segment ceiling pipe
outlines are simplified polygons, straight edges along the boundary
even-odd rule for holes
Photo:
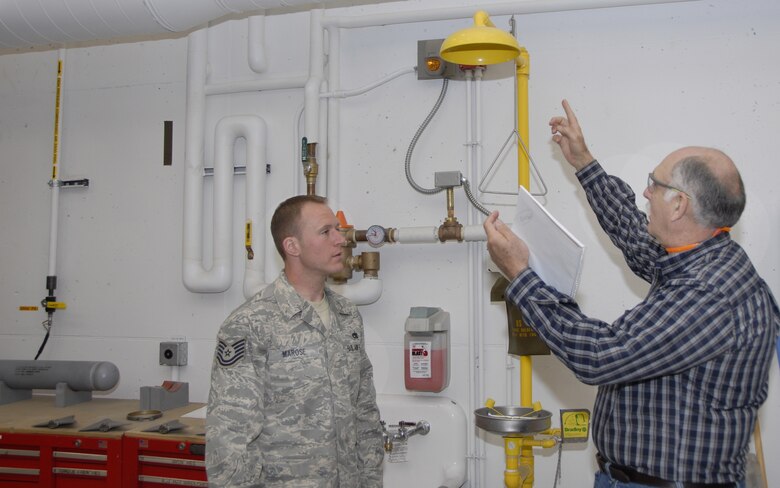
[[[344,15],[326,17],[323,21],[324,27],[353,28],[358,28],[409,23],[461,19],[473,17],[475,10],[482,10],[489,11],[492,16],[522,14],[546,13],[620,7],[689,2],[701,0],[531,0],[525,1],[490,3],[481,3],[478,8],[473,5],[467,6],[457,6],[420,10],[405,11],[401,10],[355,16]]]
[[[26,1],[0,2],[0,49],[13,49],[39,47],[56,47],[85,41],[102,41],[137,36],[167,34],[184,32],[227,15],[246,14],[272,8],[307,7],[322,7],[329,1],[293,0],[117,0],[111,1],[49,0]],[[695,0],[533,0],[529,1],[488,4],[482,5],[493,15],[523,14],[678,2]],[[329,21],[339,27],[350,28],[413,22],[467,18],[473,16],[474,6],[421,10],[410,12],[399,11],[351,17],[331,17]]]
[[[57,47],[74,43],[93,41],[101,41],[139,36],[167,34],[185,32],[227,15],[246,14],[266,9],[315,6],[322,7],[328,0],[313,1],[309,0],[115,0],[111,1],[57,0],[18,0],[0,2],[0,49],[13,49],[39,47]]]

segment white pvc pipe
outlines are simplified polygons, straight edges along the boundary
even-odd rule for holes
[[[267,127],[265,122],[262,118],[252,115],[230,117],[231,124],[235,124],[235,137],[243,137],[246,141],[246,220],[252,224],[252,247],[254,254],[254,259],[245,258],[245,271],[243,291],[246,298],[250,298],[267,286],[265,274],[266,234],[268,227],[266,223],[266,201]]]
[[[467,298],[469,315],[467,324],[469,341],[468,342],[469,380],[468,387],[470,403],[468,409],[472,411],[485,400],[479,397],[479,377],[478,372],[482,369],[480,365],[482,349],[478,348],[477,334],[476,330],[481,327],[476,321],[474,303],[475,299],[473,286],[474,278],[476,272],[472,246],[468,246],[468,293]],[[465,77],[466,140],[464,145],[466,149],[466,173],[472,178],[474,168],[473,161],[474,150],[473,127],[473,70],[465,70]],[[483,472],[479,446],[479,434],[478,429],[472,429],[468,431],[469,466],[469,479],[475,480],[477,486],[484,486]],[[466,214],[470,223],[473,215],[473,210],[470,206]]]
[[[364,277],[360,280],[351,284],[335,284],[329,283],[328,287],[350,300],[354,303],[360,305],[367,305],[376,302],[380,297],[383,290],[383,284],[381,279],[373,277]]]
[[[256,73],[264,73],[267,69],[267,62],[265,38],[265,15],[258,15],[247,18],[247,22],[248,62],[250,69]]]
[[[247,260],[244,287],[244,293],[247,298],[264,288],[265,224],[265,208],[266,124],[260,117],[253,115],[238,115],[223,117],[215,127],[213,194],[213,260],[211,268],[204,269],[201,250],[200,259],[193,255],[184,255],[184,274],[185,286],[192,291],[203,292],[219,292],[227,290],[232,283],[233,240],[232,227],[234,152],[236,140],[242,138],[246,140],[247,172],[246,204],[248,220],[252,223],[253,229],[260,229],[263,238],[253,241],[257,259]],[[199,195],[202,201],[203,179],[201,174],[200,183],[188,194],[193,198]],[[201,235],[186,235],[187,239],[201,242]],[[184,214],[189,210],[194,202],[189,201]],[[202,223],[202,213],[197,216]]]
[[[434,226],[423,226],[421,227],[400,227],[396,229],[394,234],[395,242],[402,244],[419,243],[439,243],[438,231],[438,227]],[[486,241],[486,235],[484,229],[481,224],[476,224],[472,225],[463,225],[463,240],[469,242],[477,242]]]
[[[230,127],[225,127],[223,118],[216,126],[214,171],[213,178],[213,242],[212,265],[207,270],[204,266],[202,247],[202,211],[193,212],[194,207],[202,210],[203,188],[203,173],[197,175],[198,182],[194,183],[195,173],[186,175],[185,192],[188,197],[185,203],[185,222],[190,214],[192,219],[197,219],[198,225],[185,228],[185,249],[183,267],[184,284],[192,292],[221,292],[227,290],[232,282],[232,223],[233,165],[230,159],[235,138]],[[196,247],[198,252],[188,252]]]
[[[394,236],[396,242],[403,243],[435,243],[440,242],[438,238],[438,229],[435,225],[430,227],[403,227],[396,229]]]
[[[474,115],[475,119],[474,124],[475,129],[474,150],[474,165],[472,169],[472,181],[477,182],[482,173],[483,149],[482,120],[482,89],[483,69],[476,69],[474,73],[475,79],[475,92],[474,96],[475,104]],[[477,201],[480,201],[481,192],[477,183],[476,186],[474,196]]]
[[[217,227],[215,226],[213,261],[211,268],[207,271],[203,266],[203,199],[205,100],[205,90],[207,71],[207,53],[208,33],[206,28],[191,33],[188,38],[187,88],[185,139],[185,167],[182,276],[185,287],[192,292],[214,292],[227,290],[232,279],[231,264],[226,254],[230,251],[218,246]],[[218,190],[217,180],[224,186],[225,178],[221,173],[218,179],[216,166],[214,178],[215,220],[218,218],[217,205],[218,194],[224,197],[224,193]],[[232,192],[232,183],[228,189]]]
[[[307,139],[309,143],[319,142],[319,123],[320,101],[319,94],[323,78],[324,66],[323,38],[324,32],[321,25],[322,15],[322,9],[311,10],[310,17],[311,26],[310,45],[309,80],[306,82],[304,95],[305,101],[305,112],[304,135]]]
[[[59,203],[59,197],[60,191],[59,182],[55,180],[51,180],[52,184],[51,191],[50,222],[49,258],[48,265],[48,272],[47,276],[56,276],[56,267],[58,239],[58,225]]]
[[[327,141],[328,151],[325,158],[326,162],[327,184],[326,192],[328,196],[330,204],[335,211],[340,209],[340,196],[339,163],[341,159],[339,138],[340,132],[340,100],[328,97],[327,102]],[[332,90],[340,90],[340,29],[327,29],[329,46],[328,73],[328,87]]]
[[[48,276],[56,276],[57,252],[58,243],[59,199],[60,194],[59,177],[61,169],[61,146],[63,113],[65,50],[61,48],[58,52],[58,67],[60,61],[62,64],[62,77],[59,81],[59,99],[55,100],[55,104],[59,106],[59,112],[55,129],[58,138],[55,142],[54,151],[56,155],[53,164],[56,168],[57,174],[52,174],[51,187],[50,233],[49,248]]]
[[[328,170],[330,166],[327,155],[329,154],[328,125],[328,119],[329,115],[328,108],[328,101],[325,99],[320,99],[319,104],[319,118],[317,126],[318,134],[318,143],[316,151],[317,156],[320,166],[320,170],[318,176],[318,186],[320,189],[320,194],[325,197],[329,196],[328,192],[330,185]],[[328,82],[326,78],[323,78],[319,92],[328,90]],[[336,206],[340,203],[336,200],[332,202],[328,200],[329,204],[333,206],[334,213],[340,209]],[[338,161],[334,158],[333,161]]]
[[[475,399],[474,409],[485,401],[485,353],[483,318],[483,302],[484,278],[482,268],[482,249],[470,244],[469,249],[469,259],[472,264],[473,274],[470,280],[472,303],[477,345],[476,346],[479,356],[477,376],[477,395]],[[482,69],[475,69],[475,80],[473,122],[475,138],[471,147],[474,155],[472,167],[470,169],[472,181],[478,181],[482,171],[482,95]],[[486,459],[486,442],[481,436],[477,442],[477,459]],[[471,207],[469,212],[470,222],[481,221],[482,214],[475,208]],[[486,486],[486,470],[483,463],[480,467],[480,486]],[[482,226],[478,226],[481,239],[486,241],[486,235]],[[479,201],[479,189],[477,188],[475,198]]]
[[[406,74],[415,73],[417,68],[413,66],[412,67],[404,68],[398,70],[370,84],[360,88],[349,90],[341,90],[321,93],[319,97],[328,98],[346,98],[363,94],[380,86],[394,79]]]
[[[304,87],[309,77],[305,74],[300,74],[296,75],[276,76],[268,76],[262,79],[252,80],[244,80],[225,82],[207,84],[205,88],[205,95],[216,95],[279,89],[300,88]]]

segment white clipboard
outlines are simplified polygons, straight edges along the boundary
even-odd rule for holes
[[[529,265],[545,283],[553,287],[560,292],[574,298],[579,285],[584,254],[585,246],[563,226],[523,187],[519,187],[517,207],[512,229],[518,236],[526,242],[530,252]]]

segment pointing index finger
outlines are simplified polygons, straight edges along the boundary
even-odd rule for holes
[[[565,98],[562,102],[563,107],[570,125],[578,127],[578,120],[571,107],[568,101]]]

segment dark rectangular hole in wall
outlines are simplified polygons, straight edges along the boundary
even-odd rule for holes
[[[163,163],[166,167],[172,165],[172,145],[173,125],[173,121],[164,121],[164,146]]]

